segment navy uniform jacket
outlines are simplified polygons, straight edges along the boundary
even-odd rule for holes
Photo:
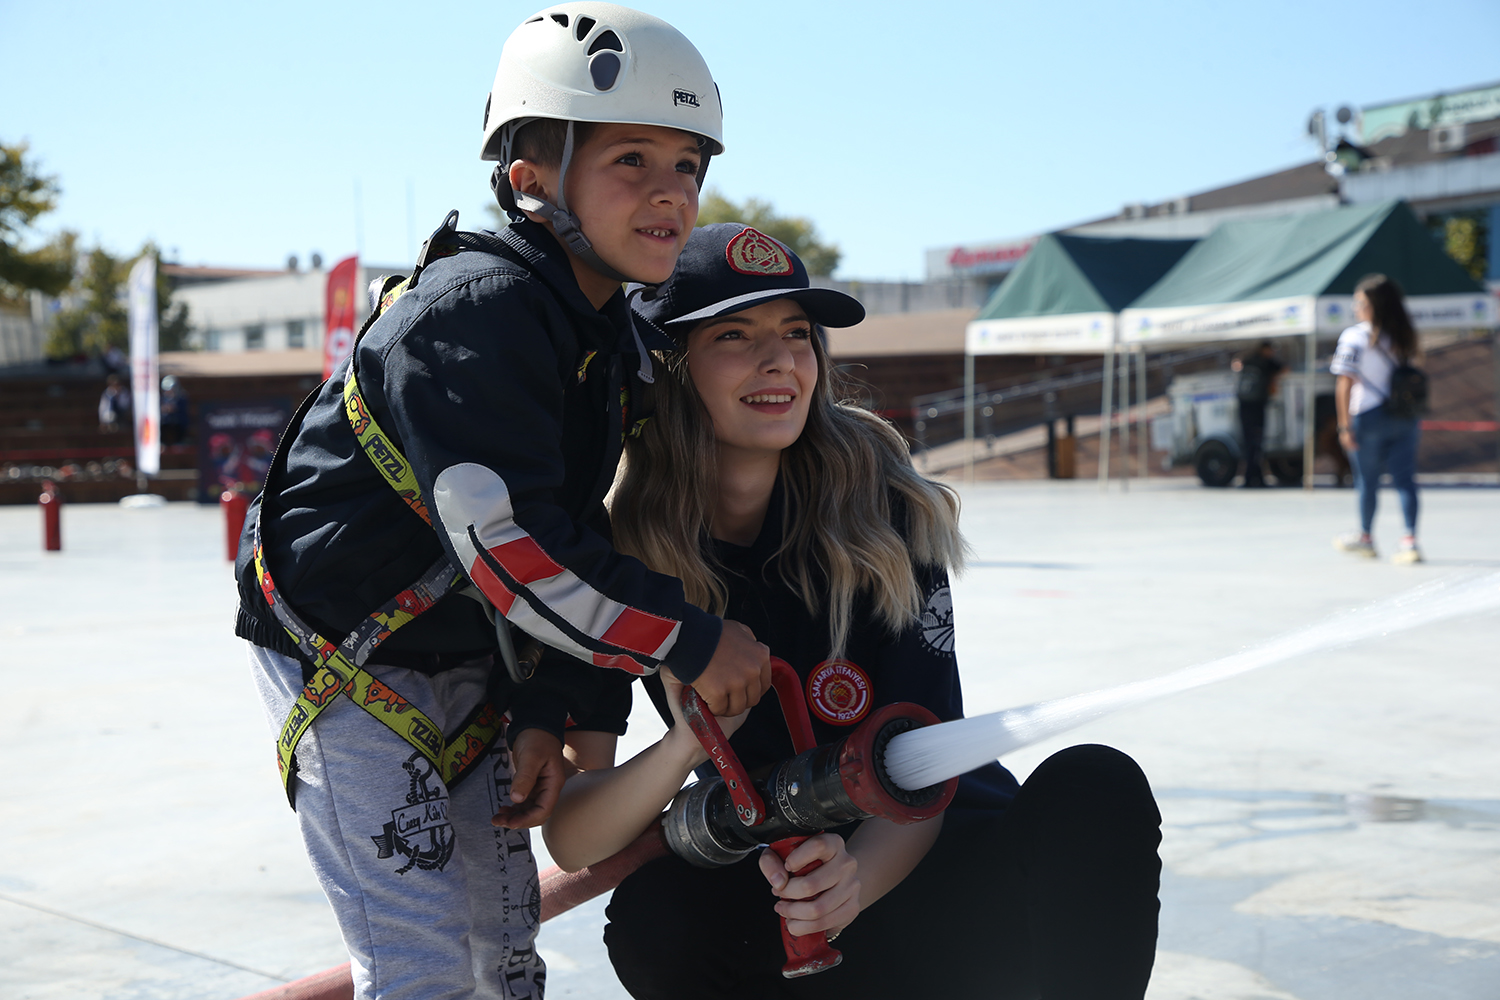
[[[241,599],[236,634],[288,655],[300,654],[267,608],[255,580],[249,529],[259,513],[268,568],[286,601],[324,635],[341,640],[371,611],[414,581],[444,554],[517,626],[559,651],[628,679],[666,662],[684,680],[701,674],[716,647],[722,622],[685,601],[680,583],[612,550],[603,503],[639,393],[637,346],[623,293],[597,311],[581,293],[562,249],[543,226],[521,221],[498,234],[526,263],[470,249],[428,264],[415,288],[399,298],[372,326],[358,346],[359,385],[370,412],[411,464],[434,525],[425,524],[379,475],[346,421],[342,395],[347,368],[326,382],[300,426],[287,431],[285,474],[267,485],[251,510],[237,563]],[[370,659],[433,672],[495,650],[494,631],[477,602],[455,593],[391,636]],[[647,347],[670,347],[644,326]],[[582,675],[613,673],[578,666]]]
[[[781,581],[775,553],[782,541],[784,495],[778,481],[759,538],[748,548],[714,540],[715,551],[725,569],[729,597],[726,617],[746,624],[774,655],[786,660],[799,674],[818,744],[840,740],[877,708],[895,702],[914,702],[932,711],[942,722],[963,717],[962,697],[954,647],[952,601],[945,569],[919,566],[916,577],[925,605],[920,619],[895,636],[874,618],[867,595],[857,598],[842,664],[830,662],[827,617],[809,612],[796,590]],[[729,742],[749,772],[795,755],[777,696],[769,691]],[[1019,789],[1014,777],[996,762],[962,777],[954,808],[1004,808]],[[670,724],[663,685],[657,678],[644,681],[660,714]],[[704,765],[699,777],[712,776],[712,765]],[[898,530],[904,530],[904,514],[896,514]]]

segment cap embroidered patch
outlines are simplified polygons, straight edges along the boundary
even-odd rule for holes
[[[871,685],[865,673],[856,665],[846,660],[832,659],[819,664],[811,673],[806,684],[808,702],[817,716],[827,722],[836,725],[852,725],[860,721],[868,712],[871,702]]]
[[[747,227],[739,234],[730,240],[725,249],[727,261],[732,269],[742,274],[765,276],[782,276],[792,274],[794,269],[791,260],[780,244],[754,229]]]

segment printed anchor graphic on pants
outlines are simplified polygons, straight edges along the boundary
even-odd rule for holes
[[[408,772],[410,789],[404,806],[392,810],[390,822],[386,823],[381,834],[371,838],[377,847],[378,858],[385,859],[399,854],[408,859],[406,864],[396,870],[396,874],[405,874],[414,867],[423,870],[442,870],[453,855],[455,841],[453,831],[448,819],[448,796],[445,787],[437,780],[434,766],[421,753],[413,753],[401,766]]]

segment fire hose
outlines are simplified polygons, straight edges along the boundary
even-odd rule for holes
[[[852,733],[832,745],[808,748],[812,737],[798,686],[786,691],[784,672],[776,689],[793,734],[794,758],[775,764],[764,782],[750,785],[734,760],[729,781],[724,776],[728,753],[713,757],[720,776],[687,787],[675,798],[666,815],[618,854],[572,874],[553,868],[541,874],[541,919],[545,921],[611,889],[645,862],[673,851],[696,864],[732,863],[769,837],[799,836],[846,822],[838,817],[880,816],[904,823],[938,813],[951,799],[957,778],[948,777],[1122,709],[1217,682],[1302,655],[1459,616],[1500,609],[1500,572],[1438,580],[1221,658],[1155,678],[933,726],[937,720],[916,705],[890,705],[876,712]],[[352,982],[346,965],[248,997],[243,1000],[352,1000]],[[763,810],[770,808],[762,823],[741,823],[738,809]],[[938,782],[913,793],[904,789],[930,781]],[[721,734],[714,745],[728,751]]]

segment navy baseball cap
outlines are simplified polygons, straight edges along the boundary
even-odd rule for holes
[[[691,235],[671,276],[663,283],[632,296],[632,307],[641,317],[664,330],[734,313],[777,299],[788,298],[797,301],[814,323],[829,327],[850,327],[862,321],[866,312],[857,299],[834,289],[812,287],[804,264],[789,248],[751,227],[738,223],[720,223],[697,228]]]

